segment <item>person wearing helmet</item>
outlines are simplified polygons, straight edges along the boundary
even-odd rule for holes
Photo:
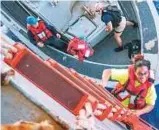
[[[101,14],[101,18],[102,22],[104,22],[106,26],[105,25],[105,29],[107,32],[111,32],[114,28],[114,37],[118,45],[118,47],[113,51],[118,52],[119,52],[123,50],[124,48],[122,44],[122,41],[121,36],[123,32],[124,31],[126,26],[129,25],[134,27],[138,27],[138,24],[134,21],[133,20],[131,21],[126,20],[126,19],[123,15],[122,17],[121,11],[116,7],[118,6],[110,6],[110,5],[106,7],[105,6],[103,3],[100,2],[95,4],[95,11],[100,13]]]
[[[107,83],[110,77],[113,80],[119,81],[115,88],[114,90],[113,88],[112,94],[125,106],[132,110],[132,112],[136,114],[138,116],[148,113],[154,108],[155,102],[157,97],[156,92],[154,85],[154,76],[152,72],[151,74],[150,67],[150,62],[146,60],[142,59],[138,59],[133,65],[130,65],[128,69],[105,69],[103,72],[102,78],[103,86],[107,88]]]
[[[47,45],[49,45],[61,50],[66,50],[66,45],[61,39],[60,40],[61,36],[56,30],[54,27],[41,20],[39,20],[33,16],[28,16],[26,19],[28,32],[27,33],[31,43],[32,43],[42,48]]]

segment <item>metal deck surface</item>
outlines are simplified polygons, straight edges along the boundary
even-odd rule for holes
[[[126,49],[120,52],[115,52],[114,49],[115,48],[117,47],[117,44],[113,36],[112,35],[105,38],[105,39],[96,46],[94,48],[95,52],[93,56],[87,59],[94,62],[107,64],[116,65],[127,65],[131,63],[129,58],[128,57],[128,50]],[[132,40],[137,39],[138,35],[137,37],[137,29],[133,29],[132,27],[127,27],[125,31],[124,31],[122,36],[123,44],[123,45],[131,41]]]

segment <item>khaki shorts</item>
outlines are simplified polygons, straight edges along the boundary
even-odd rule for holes
[[[118,33],[119,33],[123,32],[126,26],[126,18],[122,16],[122,18],[121,22],[120,22],[118,27],[115,28],[115,32]]]

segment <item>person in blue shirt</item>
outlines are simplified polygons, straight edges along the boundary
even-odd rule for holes
[[[46,46],[47,45],[49,45],[61,50],[65,51],[67,47],[67,43],[66,45],[65,42],[60,39],[61,37],[61,36],[56,30],[54,27],[48,24],[42,20],[39,20],[33,16],[28,16],[27,19],[26,18],[28,32],[27,32],[30,42],[37,46],[42,48]]]
[[[101,13],[102,14],[101,16],[101,20],[105,23],[106,27],[105,25],[105,29],[107,32],[111,32],[114,28],[114,37],[118,45],[118,46],[119,47],[115,48],[115,52],[119,52],[123,50],[124,48],[122,44],[122,41],[121,36],[126,26],[126,25],[130,25],[134,27],[136,27],[139,25],[134,21],[127,21],[125,17],[121,15],[121,13],[119,9],[116,9],[116,11],[109,11],[108,12],[107,7],[105,7],[103,3],[98,3],[95,5],[95,9],[96,11]],[[111,7],[110,5],[109,7]]]

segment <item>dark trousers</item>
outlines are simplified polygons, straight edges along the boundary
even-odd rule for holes
[[[65,42],[60,39],[59,39],[54,36],[53,36],[50,38],[46,41],[45,40],[45,45],[49,45],[63,51],[66,51],[67,47],[67,44]]]

